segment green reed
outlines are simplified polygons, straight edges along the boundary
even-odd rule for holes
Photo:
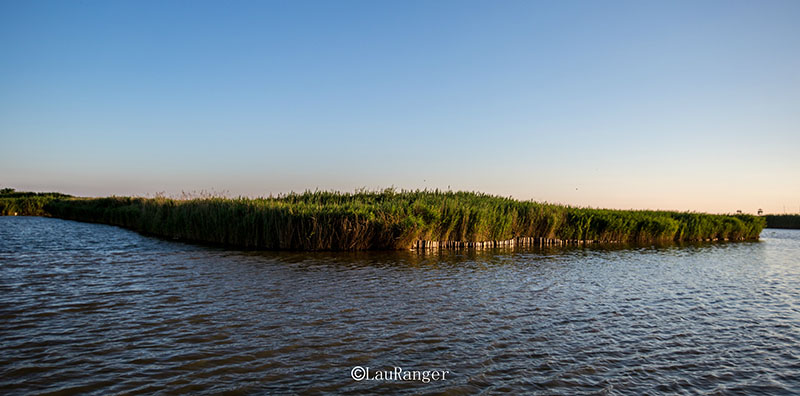
[[[765,224],[764,218],[748,215],[717,215],[683,212],[593,209],[517,200],[474,192],[430,191],[399,191],[388,189],[383,191],[347,193],[321,191],[298,193],[266,198],[208,198],[181,200],[162,198],[134,198],[128,197],[52,199],[44,205],[44,212],[55,217],[117,225],[149,234],[183,240],[267,249],[328,250],[405,249],[417,240],[477,242],[506,240],[518,237],[531,237],[579,241],[588,240],[600,242],[654,242],[720,239],[756,239]]]
[[[48,215],[47,211],[44,209],[45,205],[54,200],[59,199],[69,198],[69,195],[58,193],[52,193],[18,192],[10,188],[0,189],[0,215],[9,216],[17,215],[24,216],[44,216]]]

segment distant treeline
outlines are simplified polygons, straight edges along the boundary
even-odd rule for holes
[[[463,242],[500,241],[523,237],[542,238],[567,241],[622,242],[648,242],[757,239],[765,223],[764,218],[750,215],[717,215],[683,212],[592,209],[516,200],[479,193],[430,191],[390,191],[342,193],[334,192],[308,192],[268,198],[207,198],[186,200],[120,197],[98,198],[70,198],[61,196],[25,197],[15,199],[34,199],[33,204],[14,204],[19,214],[47,215],[61,218],[116,225],[153,235],[190,241],[217,243],[242,247],[270,249],[328,250],[407,249],[417,241]]]
[[[800,229],[800,214],[785,214],[783,215],[765,215],[766,223],[768,228],[798,229]]]

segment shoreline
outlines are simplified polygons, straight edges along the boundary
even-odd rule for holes
[[[766,220],[766,228],[785,229],[800,229],[800,214],[768,214],[763,216]]]
[[[537,237],[518,237],[512,239],[497,241],[479,241],[475,242],[459,241],[442,241],[418,240],[413,242],[409,250],[441,250],[486,249],[524,247],[559,247],[592,245],[647,244],[651,244],[655,241],[641,241],[591,240],[566,240]],[[710,238],[706,239],[689,241],[676,241],[658,242],[662,243],[703,242],[718,242],[755,241],[759,239],[753,239],[741,238],[737,239],[721,238]]]

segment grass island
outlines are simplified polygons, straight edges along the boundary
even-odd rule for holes
[[[226,198],[216,197],[188,199],[125,197],[85,198],[56,193],[28,193],[5,189],[0,194],[0,212],[4,215],[34,215],[114,225],[156,236],[193,242],[209,243],[256,249],[331,250],[468,248],[526,245],[557,245],[591,243],[647,243],[677,241],[755,240],[766,225],[764,217],[743,214],[725,215],[670,211],[594,209],[518,200],[474,192],[430,191],[399,191],[391,189],[350,193],[310,191],[263,198]]]

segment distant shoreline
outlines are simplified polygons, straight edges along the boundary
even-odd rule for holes
[[[275,198],[206,198],[183,200],[160,198],[111,197],[105,198],[78,198],[56,193],[29,193],[9,192],[0,195],[0,215],[35,215],[115,225],[152,235],[173,239],[268,250],[388,250],[411,249],[458,249],[515,246],[553,246],[600,243],[639,243],[728,240],[757,240],[761,231],[769,222],[763,217],[741,214],[727,215],[666,211],[593,209],[517,200],[474,192],[398,191],[390,190],[352,193],[320,192],[293,193]]]
[[[800,214],[785,214],[779,215],[769,214],[764,216],[766,220],[766,228],[787,229],[800,229]]]

